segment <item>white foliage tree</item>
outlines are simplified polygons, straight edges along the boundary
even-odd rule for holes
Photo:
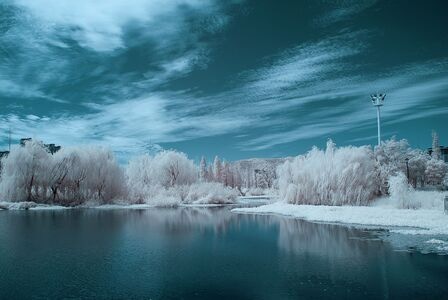
[[[144,203],[146,199],[150,197],[153,186],[157,184],[157,180],[154,179],[152,164],[153,160],[151,156],[147,155],[141,155],[143,156],[138,156],[129,161],[129,163],[126,169],[126,173],[127,183],[129,194],[128,196],[132,203]]]
[[[213,181],[214,179],[214,177],[213,168],[211,164],[209,164],[207,168],[207,181]]]
[[[33,201],[37,200],[44,186],[39,186],[43,183],[48,182],[44,177],[47,171],[48,165],[47,163],[49,155],[42,143],[35,141],[29,141],[22,147],[18,147],[12,150],[8,157],[3,160],[3,166],[0,187],[0,194],[2,198],[11,201]]]
[[[222,165],[221,161],[218,156],[215,156],[214,162],[213,164],[213,168],[214,180],[218,182],[222,182]]]
[[[184,153],[170,150],[166,150],[159,153],[154,157],[153,162],[153,167],[159,183],[164,187],[172,187],[176,185],[187,185],[192,183],[196,181],[197,177],[197,170],[192,160],[189,160],[187,156]]]
[[[426,175],[425,173],[427,166],[427,162],[429,161],[430,157],[428,154],[420,150],[415,149],[409,152],[409,180],[415,188],[419,186],[422,187],[424,186],[426,179],[425,180]]]
[[[441,185],[445,176],[446,176],[447,172],[447,165],[443,160],[432,158],[427,162],[426,167],[425,173],[427,182],[430,184],[435,185]]]
[[[86,158],[87,167],[87,173],[86,182],[90,191],[90,197],[98,200],[103,203],[108,203],[115,197],[123,194],[124,175],[122,170],[117,163],[114,156],[109,149],[95,147],[97,148],[84,148],[84,154]]]
[[[374,152],[375,160],[377,164],[377,174],[379,182],[379,192],[382,194],[388,194],[388,180],[391,176],[395,176],[399,172],[406,173],[406,158],[409,158],[409,153],[411,149],[407,140],[403,139],[398,141],[393,137],[392,139],[382,142],[380,146],[376,146]]]
[[[251,194],[255,192],[260,194],[264,194],[265,190],[275,187],[277,176],[276,168],[290,158],[271,158],[267,159],[259,158],[253,158],[251,159],[246,159],[237,161],[230,163],[231,176],[233,177],[233,186],[237,188],[242,195]]]
[[[199,166],[199,178],[201,182],[203,182],[207,181],[207,165],[206,160],[204,156],[202,156]]]
[[[66,199],[70,199],[75,200],[79,202],[84,201],[87,196],[86,194],[87,186],[86,180],[87,176],[88,169],[82,152],[75,149],[68,149],[70,150],[62,149],[63,152],[67,158],[68,168],[69,171],[67,175],[65,186]]]
[[[77,205],[86,201],[95,200],[101,203],[108,203],[114,198],[124,195],[125,191],[123,172],[116,162],[112,152],[102,148],[79,148],[65,149],[53,155],[50,154],[42,143],[37,141],[29,141],[24,146],[13,149],[4,162],[0,184],[0,198],[12,201],[32,201],[42,203],[53,203],[65,205]]]
[[[224,161],[222,164],[221,179],[224,186],[228,186],[229,185],[230,173],[230,168],[228,162]]]
[[[138,203],[150,202],[157,198],[175,198],[179,197],[183,198],[182,194],[187,192],[183,189],[179,187],[189,185],[197,181],[197,170],[193,162],[183,153],[169,150],[157,153],[154,157],[147,155],[140,156],[135,158],[130,161],[126,171],[130,201]],[[170,190],[168,194],[167,190]]]
[[[448,171],[443,180],[443,183],[442,183],[446,189],[447,187],[448,189]]]
[[[432,158],[436,159],[437,160],[441,159],[441,151],[439,143],[439,139],[438,135],[434,130],[432,133],[432,152],[431,154]]]
[[[65,155],[65,154],[62,150],[54,155],[53,159],[50,160],[48,179],[49,180],[48,185],[51,191],[51,199],[50,199],[52,203],[56,203],[59,199],[61,193],[61,189],[66,185],[67,179],[70,169],[69,157]]]
[[[338,205],[350,204],[353,205],[365,205],[374,198],[377,187],[375,172],[375,165],[372,150],[367,147],[348,147],[336,148],[335,144],[330,140],[325,151],[315,148],[303,156],[298,156],[291,161],[287,161],[279,167],[278,171],[279,191],[281,197],[290,203],[299,204]]]

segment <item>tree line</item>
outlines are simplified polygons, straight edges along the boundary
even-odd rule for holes
[[[24,201],[71,206],[81,205],[87,202],[102,204],[112,203],[118,201],[126,203],[159,203],[164,204],[193,203],[199,201],[206,203],[232,203],[238,195],[261,194],[269,189],[291,203],[324,204],[335,205],[348,204],[363,205],[380,196],[388,194],[390,177],[400,173],[405,174],[412,185],[419,188],[429,185],[442,185],[447,176],[447,166],[441,159],[440,151],[433,151],[431,155],[421,150],[411,148],[406,140],[391,139],[372,149],[368,146],[356,147],[352,146],[339,148],[330,140],[324,150],[314,148],[306,154],[292,158],[274,159],[254,159],[231,162],[223,161],[217,156],[211,164],[203,157],[197,166],[185,153],[172,150],[164,150],[152,155],[141,155],[131,159],[126,166],[120,166],[112,151],[102,147],[80,147],[64,148],[52,155],[41,142],[33,140],[26,142],[24,146],[14,148],[8,156],[2,159],[2,167],[0,181],[0,200],[18,202]],[[438,137],[434,143],[438,148]]]

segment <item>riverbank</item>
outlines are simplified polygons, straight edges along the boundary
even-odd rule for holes
[[[68,207],[56,205],[41,204],[33,202],[12,202],[0,201],[0,210],[54,210],[69,209],[72,207]]]
[[[182,204],[170,205],[144,204],[119,204],[89,205],[84,205],[68,207],[55,205],[41,204],[33,202],[0,202],[0,210],[52,210],[75,209],[102,209],[106,210],[111,209],[147,209],[161,207],[201,207],[213,207],[229,205],[231,204]]]
[[[401,209],[385,204],[384,200],[371,206],[322,206],[289,204],[284,202],[278,202],[262,206],[246,208],[236,208],[231,211],[235,213],[256,214],[272,214],[303,219],[308,221],[317,222],[338,223],[363,226],[370,228],[384,229],[385,228],[391,231],[405,234],[448,235],[448,215],[444,213],[443,209],[440,205],[424,207],[417,209]]]
[[[50,210],[73,209],[79,208],[102,209],[147,209],[159,207],[201,207],[210,207],[231,206],[246,205],[250,206],[257,205],[262,205],[272,203],[273,199],[277,199],[270,196],[249,196],[245,197],[239,197],[232,203],[205,203],[201,202],[191,203],[175,203],[168,205],[165,203],[157,203],[151,204],[147,203],[139,204],[129,204],[123,203],[105,204],[101,205],[92,203],[93,204],[85,204],[71,207],[55,205],[43,204],[32,202],[14,202],[0,201],[0,210]]]

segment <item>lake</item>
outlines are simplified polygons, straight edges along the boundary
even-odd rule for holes
[[[57,299],[66,298],[119,299],[310,299],[360,298],[365,299],[448,298],[448,256],[434,253],[423,254],[419,251],[407,251],[393,242],[393,237],[386,232],[368,231],[344,226],[312,223],[301,220],[272,216],[242,215],[231,213],[229,207],[213,208],[160,208],[137,210],[76,209],[57,211],[0,211],[0,299]]]

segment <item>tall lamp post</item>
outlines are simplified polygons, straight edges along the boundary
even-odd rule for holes
[[[380,107],[384,105],[384,101],[386,94],[380,94],[376,93],[378,94],[372,94],[371,97],[372,104],[377,108],[377,118],[378,136],[378,146],[380,146],[381,140],[381,133],[380,114]]]

